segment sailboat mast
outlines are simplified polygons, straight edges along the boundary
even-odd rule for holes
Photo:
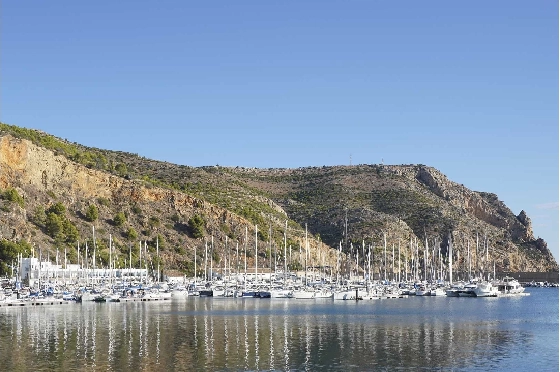
[[[224,263],[223,276],[224,280],[225,280],[227,272],[227,265],[229,258],[229,253],[227,247],[228,236],[226,234],[225,240],[225,244],[224,259]]]
[[[416,237],[415,235],[414,242],[416,247],[415,262],[415,280],[419,280],[419,247],[418,242]]]
[[[230,264],[229,252],[227,247],[228,237],[226,234],[225,240],[225,244],[224,261],[224,269],[222,277],[225,285],[225,289],[227,290],[227,284],[229,280],[230,279],[226,279],[226,274],[227,276],[228,270],[231,274],[231,269],[232,268],[228,267],[228,261]]]
[[[471,280],[472,279],[471,270],[471,263],[470,246],[470,242],[467,238],[467,249],[468,267],[468,274],[469,278],[467,279]]]
[[[427,269],[428,259],[428,240],[426,235],[425,239],[425,243],[424,262],[424,280],[427,281],[428,279],[428,273]]]
[[[452,264],[453,259],[453,255],[452,251],[453,247],[452,241],[452,237],[451,233],[449,233],[448,238],[448,255],[449,269],[448,267],[449,275],[449,284],[452,285],[453,281],[452,279],[453,275],[452,277],[453,262]]]
[[[95,232],[95,228],[96,227],[92,226],[93,244],[93,265],[94,279],[94,283],[96,282],[95,278],[96,274],[96,251]]]
[[[272,221],[270,221],[269,228],[269,268],[270,266],[269,275],[269,281],[270,287],[272,284],[272,273],[273,269],[272,260]],[[276,266],[276,245],[275,247],[274,268],[275,270]]]
[[[399,237],[398,246],[398,281],[400,284],[401,280],[401,242]]]
[[[339,249],[337,253],[337,258],[336,277],[336,284],[338,287],[339,283],[340,265],[340,261],[341,257],[340,257],[342,249],[342,241],[340,241],[339,245]]]
[[[160,280],[160,276],[159,269],[160,271],[159,262],[159,236],[156,236],[156,248],[157,266],[157,277],[156,282],[159,282]]]
[[[140,240],[139,245],[139,270],[140,284],[142,281],[142,243]]]
[[[109,240],[109,282],[111,286],[112,284],[112,236],[110,233]]]
[[[477,230],[476,237],[476,249],[475,254],[476,252],[475,259],[475,267],[477,272],[477,276],[480,276],[479,270],[480,270],[478,259],[479,249],[479,235]]]
[[[68,271],[67,268],[67,250],[65,246],[64,253],[64,265],[63,278],[64,285],[66,285],[66,272]]]
[[[77,262],[79,269],[80,267],[83,271],[83,265],[84,264],[80,265],[80,244],[78,240],[77,245],[77,254],[78,262]],[[79,278],[79,273],[78,276]]]
[[[286,284],[287,276],[287,230],[288,220],[285,221],[284,240],[284,285]]]
[[[145,240],[144,243],[144,249],[143,247],[144,253],[144,268],[146,272],[145,279],[145,283],[148,284],[149,280],[148,260],[148,251],[147,240]],[[152,274],[153,276],[153,271]]]
[[[308,242],[307,237],[307,222],[305,225],[305,285],[307,288],[307,265],[308,267],[307,260]]]
[[[86,285],[90,284],[89,283],[89,271],[88,254],[88,248],[87,241],[86,239],[85,253],[85,257],[86,275]]]
[[[257,270],[258,250],[258,225],[255,225],[255,283],[257,283],[257,275],[258,277]]]
[[[395,250],[395,246],[393,242],[392,244],[392,258],[391,273],[392,279],[394,282],[395,278],[394,263]]]
[[[405,282],[408,282],[408,250],[405,249],[405,267]]]
[[[207,262],[208,264],[208,244],[206,236],[205,239],[205,243],[204,262],[204,280],[208,281]]]
[[[248,235],[248,227],[246,226],[245,232],[244,251],[244,283],[246,283],[247,271],[247,261]]]
[[[386,282],[387,278],[387,247],[386,236],[385,232],[383,232],[384,246],[384,279]]]
[[[359,276],[359,250],[357,247],[356,252],[356,278],[360,277]],[[351,247],[353,247],[352,243],[351,242]]]
[[[239,243],[240,242],[236,241],[236,271],[235,269],[236,277],[236,289],[238,288],[239,280],[239,270],[240,272],[239,263]]]
[[[210,253],[210,273],[209,271],[210,277],[209,279],[211,283],[213,280],[213,254],[214,248],[213,235],[211,236]]]
[[[372,248],[371,250],[372,244],[371,242],[368,246],[368,279],[370,282],[374,280],[373,279],[371,275],[371,271],[372,261],[371,263],[372,258],[371,254]]]
[[[496,263],[494,253],[494,246],[493,248],[493,280],[495,280],[496,276],[496,270],[495,272],[496,267]]]
[[[489,243],[486,234],[484,239],[485,241],[486,252],[485,267],[485,271],[487,272],[488,276],[488,281],[490,280],[489,275],[488,263],[489,259],[488,254],[488,247]]]

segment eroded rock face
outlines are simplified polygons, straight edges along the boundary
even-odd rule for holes
[[[517,234],[513,234],[514,238],[520,240],[521,242],[525,242],[534,241],[534,238],[531,219],[527,216],[526,212],[522,210],[517,217],[518,221],[522,224],[524,228],[518,229]]]
[[[493,226],[508,230],[512,240],[521,243],[532,241],[534,240],[531,221],[523,210],[518,216],[514,216],[504,203],[498,200],[497,194],[474,192],[459,184],[452,182],[440,172],[433,168],[421,166],[417,171],[415,178],[420,182],[425,185],[435,194],[446,200],[451,204],[459,207],[466,212],[483,221]]]
[[[107,235],[112,234],[114,239],[124,245],[128,244],[121,230],[111,224],[114,214],[123,210],[127,215],[126,228],[131,227],[138,231],[141,239],[150,239],[155,234],[163,234],[171,245],[183,247],[185,251],[169,249],[163,253],[165,261],[179,268],[186,261],[192,260],[194,248],[203,246],[203,241],[192,238],[185,229],[188,219],[196,214],[205,216],[207,234],[214,235],[217,243],[224,249],[226,235],[242,243],[247,228],[249,245],[254,247],[254,226],[246,219],[228,210],[182,192],[152,186],[140,180],[130,180],[83,166],[27,141],[6,135],[0,137],[0,189],[14,187],[25,200],[25,208],[7,204],[6,211],[0,212],[0,238],[15,240],[25,239],[43,247],[52,246],[53,242],[41,229],[31,222],[36,208],[60,201],[67,207],[69,217],[78,227],[84,239],[90,235],[91,225],[80,215],[90,203],[98,204],[99,199],[109,200],[108,206],[100,206],[100,216],[95,225]],[[364,167],[366,173],[344,175],[345,187],[360,187],[367,184],[371,190],[372,172],[398,176],[391,180],[393,186],[415,188],[419,190],[429,190],[446,208],[441,210],[441,217],[458,220],[453,239],[460,258],[466,251],[467,239],[473,245],[476,232],[493,243],[491,253],[499,268],[514,271],[549,271],[559,269],[544,240],[534,238],[530,219],[523,210],[517,217],[494,194],[475,192],[449,180],[445,175],[431,167],[412,165]],[[370,220],[379,220],[391,241],[389,245],[403,242],[403,248],[413,236],[421,242],[424,238],[400,217],[361,206],[351,210],[352,231],[358,231],[360,225],[366,226]],[[260,195],[253,195],[254,200],[265,203],[273,210],[289,218],[287,210],[307,207],[303,202],[289,199],[283,205],[279,197],[277,202]],[[324,167],[310,170],[263,170],[241,169],[238,172],[281,175],[297,172],[338,172],[341,167]],[[323,254],[313,253],[314,257],[322,257],[326,264],[337,265],[337,248],[315,243],[311,247],[322,247]],[[325,206],[326,219],[313,222],[328,225],[327,229],[341,229],[340,219],[336,224],[328,213],[341,206]],[[273,184],[287,195],[292,184]],[[155,227],[149,220],[155,216],[162,223]],[[265,251],[267,243],[259,242],[259,250]],[[283,229],[284,221],[275,221],[279,230]],[[449,231],[440,230],[440,241]],[[292,238],[301,243],[303,238],[301,234]],[[484,256],[481,247],[477,257]],[[454,265],[459,270],[459,259]],[[360,240],[362,236],[352,236]]]
[[[187,220],[196,214],[205,216],[207,234],[214,234],[216,249],[224,250],[225,234],[224,229],[243,242],[247,230],[248,246],[254,247],[254,225],[244,218],[225,209],[184,193],[152,186],[139,180],[130,180],[86,167],[26,141],[8,136],[0,136],[0,189],[15,188],[25,201],[25,208],[9,204],[9,212],[0,213],[0,239],[26,240],[38,247],[53,247],[54,241],[28,218],[38,206],[46,208],[55,202],[62,202],[67,208],[67,215],[71,221],[75,222],[84,240],[91,237],[91,225],[80,217],[89,203],[98,204],[100,211],[99,220],[94,223],[97,229],[104,232],[103,240],[111,233],[116,244],[128,245],[121,230],[112,225],[111,218],[119,211],[125,211],[128,216],[126,228],[131,227],[140,233],[140,240],[153,238],[152,234],[161,233],[180,252],[179,245],[185,248],[184,254],[171,251],[161,252],[165,261],[174,268],[184,267],[184,260],[191,260],[195,245],[200,250],[203,242],[188,235]],[[336,262],[336,252],[323,245],[317,249],[325,251],[320,255],[328,262]],[[267,200],[269,207],[285,215],[285,211],[271,200]],[[149,221],[154,217],[161,222],[155,228]],[[141,215],[135,215],[131,210],[134,206],[142,211]],[[99,199],[107,199],[109,206],[99,205]],[[259,250],[263,250],[265,244],[259,241]],[[249,257],[249,266],[254,258]]]
[[[486,233],[500,244],[495,258],[501,270],[522,271],[558,271],[558,265],[542,239],[535,239],[530,218],[522,210],[517,217],[510,210],[495,194],[476,192],[472,191],[461,185],[451,181],[439,171],[430,167],[413,165],[415,166],[385,166],[386,169],[401,176],[416,180],[442,199],[461,210],[465,216],[470,216],[487,224],[480,226],[479,222],[473,221],[474,228],[481,234]],[[463,226],[464,234],[468,234],[468,230],[474,230]],[[539,256],[533,255],[534,251],[540,251]]]

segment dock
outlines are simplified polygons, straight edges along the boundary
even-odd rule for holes
[[[137,302],[156,301],[168,301],[172,299],[169,297],[156,298],[144,297],[130,297],[128,298],[120,298],[120,302]]]
[[[517,297],[530,296],[530,293],[525,292],[519,293],[502,293],[500,292],[497,297]]]
[[[12,301],[0,302],[0,307],[14,307],[35,306],[42,306],[59,305],[68,304],[69,302],[70,301],[60,300],[39,300],[35,301]]]

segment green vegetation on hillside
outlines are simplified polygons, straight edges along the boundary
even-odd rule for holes
[[[32,251],[32,247],[27,241],[23,241],[14,242],[4,239],[0,239],[0,276],[8,275],[12,275],[12,265],[17,265],[18,254],[22,254],[25,258],[31,256]]]
[[[17,204],[21,207],[23,208],[24,206],[24,200],[22,196],[18,193],[16,189],[12,188],[10,188],[2,193],[1,196],[3,199]]]
[[[98,209],[94,204],[90,204],[87,209],[85,215],[86,220],[90,222],[93,222],[97,220],[98,218],[98,213],[99,215]]]
[[[266,203],[254,199],[251,195],[265,196],[263,192],[257,188],[249,186],[236,176],[236,172],[224,167],[205,167],[198,169],[175,166],[165,162],[166,167],[161,167],[161,162],[153,162],[133,154],[89,148],[57,138],[51,135],[36,130],[0,123],[0,133],[7,133],[19,138],[27,139],[37,145],[53,151],[57,154],[65,156],[69,159],[89,167],[110,172],[117,175],[130,177],[132,175],[150,185],[171,189],[187,193],[241,215],[248,219],[252,223],[264,228],[266,224],[263,216],[281,216]],[[199,180],[201,173],[221,177],[228,174],[234,177],[226,182],[193,182],[185,181],[185,176],[189,175]],[[103,206],[108,206],[108,201],[103,198],[99,198],[98,203]],[[181,173],[175,173],[175,168],[181,168]],[[92,218],[94,215],[87,215],[85,219]]]
[[[471,192],[468,196],[483,204],[483,213],[503,219],[497,227],[493,217],[475,216],[465,208],[459,192],[445,180],[440,186],[445,189],[445,198],[437,194],[418,177],[419,172],[435,174],[436,183],[445,178],[434,169],[420,165],[400,166],[369,165],[298,168],[294,169],[263,169],[211,166],[196,168],[147,159],[136,154],[90,148],[63,140],[42,132],[0,123],[0,135],[7,133],[30,141],[80,164],[132,180],[131,186],[161,187],[189,194],[195,201],[181,205],[168,200],[123,200],[114,189],[98,193],[109,197],[95,197],[85,200],[51,190],[32,190],[31,186],[16,184],[0,193],[0,210],[15,216],[27,207],[26,218],[37,226],[24,237],[46,234],[58,245],[71,246],[94,225],[99,236],[112,235],[122,264],[128,251],[139,240],[148,241],[150,253],[155,249],[155,236],[161,236],[160,246],[174,266],[183,270],[194,269],[175,256],[189,256],[194,246],[210,234],[219,239],[243,240],[243,225],[258,228],[259,255],[264,254],[264,242],[283,245],[283,222],[288,218],[289,234],[302,239],[305,224],[310,236],[319,237],[327,246],[336,247],[343,240],[358,244],[362,241],[378,242],[383,231],[391,231],[393,243],[399,234],[402,238],[431,236],[446,237],[450,231],[459,231],[465,236],[482,230],[489,231],[499,251],[515,245],[534,260],[549,250],[538,246],[511,241],[512,234],[504,225],[523,229],[516,217],[495,194]],[[246,220],[231,219],[223,210],[206,211],[216,205]],[[100,261],[108,254],[107,243],[99,242]],[[344,237],[345,215],[348,215],[348,236]]]
[[[0,123],[0,133],[5,133],[10,134],[16,137],[26,139],[37,145],[53,151],[59,155],[63,155],[70,159],[88,167],[107,171],[110,170],[107,159],[100,150],[87,150],[76,144],[61,140],[51,135],[35,130],[15,126],[2,123]]]
[[[114,216],[113,220],[113,224],[118,227],[122,226],[126,221],[126,217],[124,213],[123,212],[119,212]]]
[[[31,220],[38,226],[44,229],[47,235],[54,239],[57,244],[67,243],[71,245],[77,242],[80,236],[79,232],[75,224],[70,221],[66,215],[66,207],[61,202],[57,202],[45,210],[42,206],[37,207]]]
[[[203,218],[199,215],[197,214],[190,218],[188,222],[188,225],[190,229],[192,236],[197,239],[204,237],[205,233],[205,229],[204,228],[205,222]]]

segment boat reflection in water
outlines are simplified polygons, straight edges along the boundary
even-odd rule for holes
[[[549,370],[558,365],[558,290],[551,300],[548,295],[513,298],[486,298],[476,302],[466,298],[417,298],[381,300],[372,302],[319,300],[304,302],[282,299],[249,299],[187,298],[180,301],[117,303],[88,303],[35,308],[0,308],[0,363],[8,370],[266,370],[353,370],[442,368],[467,370],[518,369],[525,366],[540,370]],[[550,303],[551,314],[538,318],[522,318],[535,300]]]

